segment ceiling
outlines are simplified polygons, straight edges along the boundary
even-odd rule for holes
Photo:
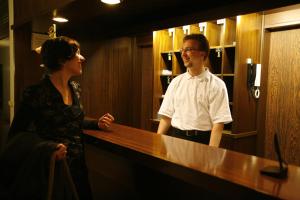
[[[224,1],[210,0],[124,0],[121,4],[113,6],[106,5],[97,0],[75,0],[62,9],[58,10],[58,14],[63,15],[69,19],[69,22],[64,24],[57,24],[57,29],[59,34],[68,35],[80,35],[88,37],[110,37],[128,34],[134,34],[144,32],[150,32],[157,29],[166,28],[220,18],[269,9],[296,3],[298,1],[292,0],[279,1],[277,0],[229,0]],[[35,20],[33,31],[38,32],[47,31],[47,28],[54,22],[50,21],[52,13],[48,14]]]

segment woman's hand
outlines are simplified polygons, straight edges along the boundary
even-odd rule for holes
[[[56,160],[61,160],[65,158],[66,158],[67,151],[67,147],[63,144],[61,143],[57,145],[56,148],[57,149],[55,153],[56,153]]]
[[[114,120],[114,118],[111,114],[107,113],[106,114],[99,118],[98,122],[98,126],[99,128],[104,130],[110,127],[111,124]]]

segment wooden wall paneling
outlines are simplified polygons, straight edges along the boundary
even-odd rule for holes
[[[112,94],[109,93],[109,63],[110,55],[109,46],[108,42],[98,42],[83,41],[81,44],[81,52],[86,59],[86,63],[84,64],[83,73],[81,77],[82,96],[81,97],[85,112],[90,117],[98,117],[106,112],[112,112],[112,106],[110,102],[112,102]]]
[[[173,59],[174,58],[172,61],[173,65],[172,72],[173,70],[173,75],[177,75],[182,73],[183,71],[183,66],[179,66],[182,65],[181,58],[181,54],[177,52],[182,48],[183,40],[183,39],[185,35],[182,27],[178,27],[176,28],[175,29],[175,34],[173,40],[173,50],[176,51],[173,55]]]
[[[236,20],[231,18],[225,18],[225,24],[223,26],[224,30],[223,45],[233,45],[236,41]]]
[[[153,92],[153,49],[152,45],[146,45],[144,46],[138,46],[138,59],[137,59],[140,63],[137,65],[141,67],[142,72],[141,73],[141,88],[141,114],[140,118],[141,120],[140,124],[140,129],[151,130],[151,124],[150,119],[152,118]]]
[[[261,93],[260,99],[258,102],[257,108],[258,112],[257,119],[257,134],[258,132],[257,139],[257,155],[262,157],[264,156],[265,144],[265,134],[266,130],[265,126],[266,116],[266,108],[268,89],[268,69],[269,55],[270,39],[271,33],[267,30],[266,29],[262,31],[264,31],[263,38],[263,46],[262,53],[261,58],[262,56],[262,62],[261,81],[260,93]]]
[[[211,47],[215,46],[219,46],[220,44],[221,30],[221,26],[216,24],[215,22],[207,22],[207,25],[205,31],[205,35],[207,38],[209,42]]]
[[[131,58],[132,52],[132,46],[130,38],[119,38],[121,39],[114,40],[111,53],[112,53],[110,61],[111,61],[110,65],[110,69],[114,70],[110,74],[111,81],[110,82],[109,89],[113,96],[112,103],[113,113],[115,113],[116,119],[122,124],[127,124],[133,126],[132,121],[132,116],[134,116],[133,110],[133,106],[137,105],[135,101],[134,94],[136,91],[133,90],[134,77],[133,76],[133,66],[134,68],[132,57]]]
[[[153,98],[153,114],[152,112],[153,119],[157,119],[157,113],[160,107],[160,100],[162,93],[162,88],[160,78],[161,72],[165,67],[165,65],[161,55],[161,52],[171,51],[173,48],[173,42],[172,38],[169,34],[168,30],[162,30],[158,31],[154,31],[153,34],[153,44],[156,44],[153,46],[154,72],[154,81],[153,79],[154,84],[153,91],[154,91]]]
[[[143,87],[142,83],[143,77],[142,78],[143,67],[141,64],[143,58],[142,53],[137,44],[137,42],[136,38],[132,38],[132,48],[131,53],[133,69],[132,70],[132,75],[131,79],[132,83],[132,88],[133,92],[129,92],[130,90],[127,91],[127,93],[132,93],[132,103],[134,103],[134,105],[132,108],[132,122],[131,122],[134,127],[141,128],[141,121],[143,121],[142,116],[141,110],[142,108],[142,93]],[[136,59],[139,58],[139,60]]]
[[[236,53],[235,68],[234,91],[233,103],[234,101],[233,111],[233,115],[234,119],[232,132],[235,133],[247,132],[256,131],[256,112],[257,100],[252,97],[249,92],[247,86],[247,70],[246,59],[251,58],[254,63],[260,63],[260,45],[261,29],[262,17],[260,13],[255,13],[253,14],[243,15],[237,17]]]
[[[41,62],[41,58],[38,54],[31,50],[31,25],[32,24],[28,23],[14,30],[15,60],[15,87],[14,85],[15,91],[15,112],[20,102],[23,91],[27,86],[37,83],[41,79],[43,72],[44,74],[44,69],[40,67]]]
[[[300,159],[299,155],[300,151],[300,108],[299,104],[300,98],[300,83],[299,85],[300,75],[299,69],[300,63],[300,51],[299,53],[300,45],[300,29],[294,29],[290,30],[272,32],[270,37],[269,56],[269,62],[268,85],[266,117],[265,153],[266,158],[276,159],[276,155],[273,146],[273,135],[276,133],[280,134],[282,153],[283,158],[290,164],[300,165]]]
[[[133,164],[126,159],[113,153],[102,150],[94,145],[90,144],[86,144],[86,156],[87,164],[89,171],[91,187],[93,194],[93,199],[138,199],[139,194],[137,192],[135,184],[134,186],[135,181]]]
[[[82,46],[83,50],[89,48],[89,47],[94,50],[88,52],[87,61],[82,78],[83,102],[87,115],[93,117],[98,117],[107,112],[111,113],[116,117],[116,122],[136,127],[139,127],[140,105],[141,103],[139,98],[140,76],[140,69],[134,69],[138,66],[134,62],[134,41],[130,38],[125,37],[107,41],[102,41],[95,43],[95,41],[89,41]]]

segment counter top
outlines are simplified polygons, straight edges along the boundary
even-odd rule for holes
[[[240,192],[250,191],[271,197],[285,199],[299,199],[300,195],[299,184],[300,186],[300,167],[291,165],[288,166],[288,178],[283,180],[270,177],[260,174],[260,169],[266,166],[272,165],[277,166],[278,162],[254,156],[244,154],[228,150],[205,145],[164,135],[160,135],[147,131],[121,125],[117,124],[113,124],[109,131],[105,131],[85,130],[84,132],[87,138],[91,139],[104,148],[109,148],[124,156],[136,159],[159,170],[189,183],[203,187],[209,187],[209,189],[224,190],[224,193],[236,192],[238,188],[242,188]],[[222,188],[218,185],[222,182]]]

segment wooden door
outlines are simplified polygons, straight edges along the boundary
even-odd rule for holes
[[[267,96],[266,107],[265,142],[265,156],[268,158],[276,159],[275,152],[273,146],[273,136],[275,132],[279,133],[281,137],[281,148],[283,157],[288,163],[293,164],[300,165],[300,87],[300,29],[290,29],[292,30],[287,30],[272,32],[270,34],[268,70]]]

